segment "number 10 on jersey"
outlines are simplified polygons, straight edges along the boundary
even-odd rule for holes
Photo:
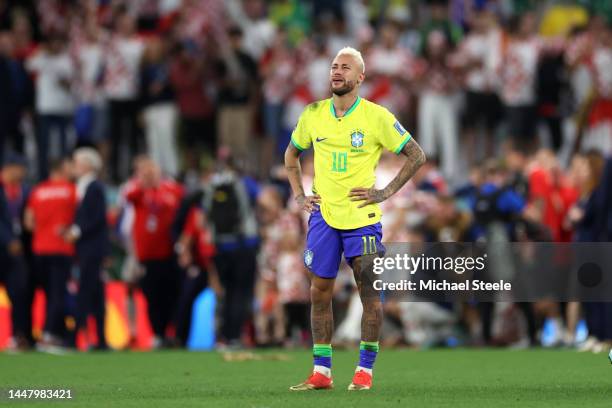
[[[333,162],[332,171],[337,172],[346,172],[347,170],[347,153],[345,152],[332,152]]]

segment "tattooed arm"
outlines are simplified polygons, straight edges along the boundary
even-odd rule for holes
[[[353,189],[348,193],[352,201],[363,201],[359,208],[363,207],[367,205],[381,202],[387,199],[397,192],[418,170],[425,162],[426,158],[422,149],[412,137],[406,144],[401,152],[406,157],[406,161],[400,171],[396,176],[384,189],[378,190],[373,187],[369,188],[358,187]]]
[[[290,142],[285,153],[285,167],[292,190],[296,200],[302,209],[310,213],[316,210],[315,204],[320,203],[320,198],[318,195],[306,196],[303,188],[302,179],[301,167],[299,159],[300,151]]]

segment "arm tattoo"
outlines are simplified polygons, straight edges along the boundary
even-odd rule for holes
[[[285,168],[287,172],[287,176],[295,196],[305,195],[304,190],[302,183],[302,178],[301,165],[299,159],[300,151],[294,147],[292,143],[289,143],[287,150],[285,154]]]
[[[381,198],[385,199],[396,193],[418,170],[426,161],[426,157],[422,149],[416,141],[412,137],[407,144],[403,147],[402,153],[407,159],[400,171],[394,179],[382,190],[378,190],[379,192],[374,194],[381,194]]]
[[[297,180],[300,182],[296,183],[297,189],[295,196],[297,197],[301,195],[305,195],[305,192],[303,186],[301,182],[302,178],[301,167],[299,164],[296,166],[287,166],[286,169],[289,181],[290,180]]]

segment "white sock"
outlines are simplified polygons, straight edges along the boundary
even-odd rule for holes
[[[329,378],[330,376],[331,378],[331,369],[327,367],[319,365],[315,365],[313,371],[313,372],[317,372],[322,374]]]
[[[372,369],[359,366],[358,365],[355,371],[355,372],[362,371],[366,372],[367,373],[371,376],[372,376],[373,371]]]

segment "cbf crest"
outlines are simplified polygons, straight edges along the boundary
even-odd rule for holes
[[[312,263],[313,259],[313,251],[309,249],[306,249],[304,252],[304,262],[305,266],[310,267]]]
[[[359,148],[363,146],[364,142],[364,135],[361,131],[357,130],[351,133],[351,145],[356,148]]]

